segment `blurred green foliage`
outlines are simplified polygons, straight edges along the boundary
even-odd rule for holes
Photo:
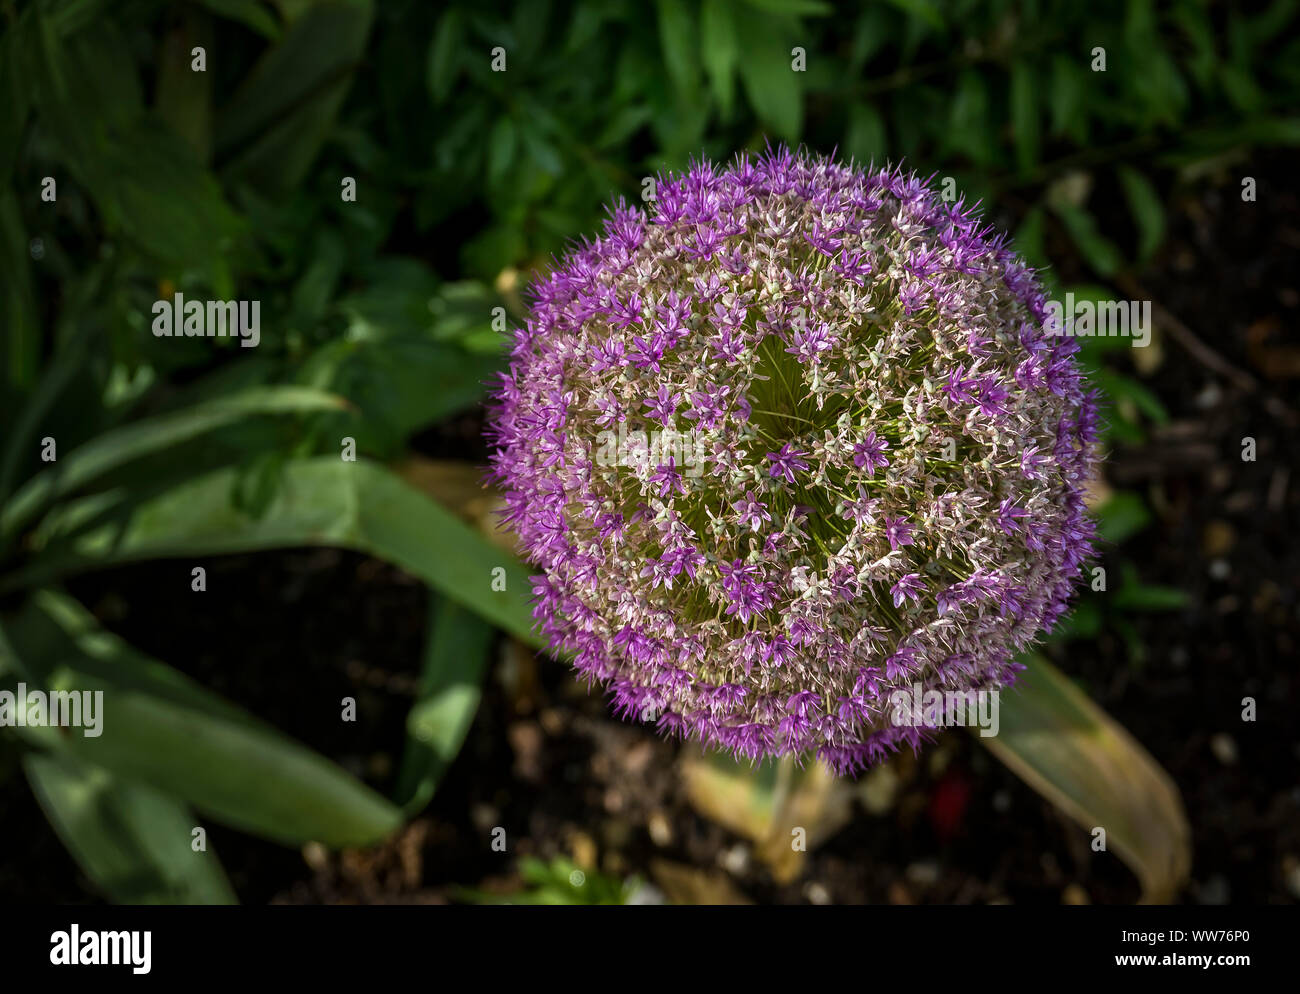
[[[24,769],[51,820],[90,877],[117,900],[231,900],[222,872],[157,839],[158,825],[192,824],[197,812],[284,842],[370,843],[430,799],[475,713],[491,625],[530,639],[523,567],[512,563],[509,601],[466,579],[506,559],[465,524],[385,469],[419,431],[478,403],[502,356],[504,318],[518,319],[526,274],[595,226],[611,198],[640,199],[643,178],[705,153],[718,159],[777,139],[937,172],[1017,226],[1017,243],[1056,289],[1112,297],[1104,282],[1153,258],[1165,240],[1168,197],[1177,183],[1265,146],[1300,144],[1298,0],[1249,7],[1207,0],[1152,1],[712,0],[427,3],[423,0],[5,0],[0,12],[0,590],[10,595],[0,626],[0,684],[103,686],[130,696],[138,721],[92,752],[31,730],[21,740]],[[433,630],[398,786],[392,801],[103,631],[56,586],[68,572],[140,558],[185,557],[309,543],[345,544],[395,561],[429,584]],[[234,339],[153,337],[150,307],[178,291],[189,297],[261,301],[261,345],[247,351]],[[1091,342],[1084,357],[1110,401],[1113,440],[1132,441],[1168,415],[1104,339]],[[1116,542],[1144,522],[1140,498],[1121,494],[1102,522]],[[1125,577],[1124,609],[1176,608],[1177,596]],[[339,462],[343,437],[355,439],[361,462]],[[58,462],[40,461],[43,438],[57,439]],[[540,892],[554,896],[565,884],[537,876]]]

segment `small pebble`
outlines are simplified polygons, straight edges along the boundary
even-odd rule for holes
[[[1217,759],[1224,765],[1234,765],[1238,758],[1238,748],[1233,738],[1225,733],[1218,733],[1210,738],[1210,748]]]
[[[719,852],[719,864],[730,873],[737,876],[744,874],[749,866],[749,853],[747,848],[741,843]]]
[[[831,896],[827,889],[820,883],[813,881],[809,881],[805,886],[803,890],[804,897],[812,904],[822,906],[828,905],[831,901]]]
[[[662,811],[655,811],[650,815],[647,826],[651,838],[656,846],[665,847],[671,845],[673,838],[673,831],[671,825]]]
[[[940,875],[940,869],[938,863],[932,860],[926,860],[910,864],[905,871],[907,878],[910,882],[922,887],[929,887],[938,882]]]

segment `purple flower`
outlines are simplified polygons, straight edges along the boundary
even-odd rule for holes
[[[1036,277],[965,202],[947,203],[917,175],[890,168],[867,170],[777,147],[722,168],[702,161],[683,173],[658,177],[651,213],[618,204],[600,237],[581,243],[532,286],[530,315],[514,333],[508,368],[497,380],[488,430],[493,478],[503,493],[502,517],[535,569],[532,615],[553,650],[570,655],[578,676],[609,691],[616,711],[639,721],[649,706],[662,733],[710,743],[747,757],[814,752],[841,773],[854,773],[922,740],[922,729],[891,724],[885,702],[895,689],[990,688],[1015,679],[1013,656],[1064,614],[1094,539],[1082,495],[1099,457],[1097,405],[1077,365],[1077,341],[1046,333],[1047,300]],[[935,439],[961,439],[955,459],[935,458]]]
[[[909,573],[900,578],[890,590],[893,597],[893,603],[895,607],[901,607],[905,599],[919,601],[926,588],[919,574],[915,573]]]
[[[784,477],[787,482],[795,483],[794,471],[806,471],[809,465],[800,458],[806,453],[794,448],[790,443],[786,443],[779,452],[767,452],[766,457],[772,464],[769,468],[769,475],[774,479]]]
[[[650,414],[664,425],[668,425],[674,415],[678,403],[681,399],[681,393],[672,393],[667,386],[660,386],[655,396],[644,401],[644,405],[650,409]]]
[[[869,431],[864,440],[854,446],[853,463],[860,469],[864,469],[868,477],[873,476],[875,468],[881,468],[890,466],[888,458],[884,454],[888,448],[887,441],[878,437],[874,431]]]
[[[885,518],[886,536],[892,550],[896,551],[902,547],[914,544],[911,525],[902,517],[889,517]]]

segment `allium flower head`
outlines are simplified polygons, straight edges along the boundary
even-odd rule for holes
[[[582,677],[605,686],[621,714],[656,718],[661,729],[754,757],[814,750],[840,772],[856,771],[903,745],[919,746],[925,727],[891,725],[889,693],[918,683],[927,691],[995,689],[1015,679],[1013,655],[1061,617],[1092,543],[1081,491],[1097,457],[1097,409],[1073,359],[1074,339],[1047,333],[1045,297],[1031,270],[960,201],[946,203],[919,178],[896,169],[866,170],[779,148],[721,169],[706,162],[658,179],[649,213],[618,204],[598,239],[579,245],[534,286],[531,316],[518,331],[493,404],[493,476],[505,492],[504,518],[542,573],[534,580],[534,615],[553,649],[569,653]]]

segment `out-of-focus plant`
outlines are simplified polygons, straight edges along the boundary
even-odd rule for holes
[[[485,904],[562,905],[619,905],[637,902],[637,896],[645,884],[637,878],[622,880],[596,870],[582,869],[566,858],[558,857],[548,863],[533,857],[520,858],[518,870],[524,887],[518,890],[498,894],[479,889],[465,889],[460,892],[460,899],[468,903]]]

